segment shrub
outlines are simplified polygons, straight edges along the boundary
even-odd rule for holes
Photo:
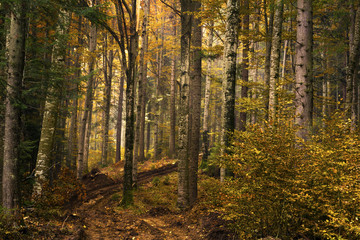
[[[229,150],[230,154],[222,156],[222,161],[236,176],[228,179],[219,189],[213,190],[218,200],[210,200],[214,210],[224,212],[226,220],[230,220],[242,239],[254,239],[269,236],[274,236],[284,239],[291,239],[303,237],[308,238],[335,239],[360,239],[359,211],[360,201],[359,191],[360,187],[359,169],[360,165],[360,141],[357,134],[348,134],[348,123],[342,121],[343,117],[336,114],[334,118],[327,122],[327,126],[309,141],[301,144],[294,144],[300,139],[295,139],[295,133],[297,129],[291,126],[291,121],[285,121],[280,124],[265,126],[253,125],[249,126],[246,132],[235,132],[233,145]]]

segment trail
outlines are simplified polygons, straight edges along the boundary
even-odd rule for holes
[[[122,195],[122,181],[115,181],[98,171],[95,171],[87,175],[83,180],[87,190],[86,200],[73,206],[68,216],[78,223],[79,229],[77,236],[73,239],[92,239],[96,240],[107,239],[139,239],[143,240],[180,239],[204,239],[201,231],[195,224],[187,222],[184,213],[170,211],[167,207],[154,207],[145,213],[137,213],[132,209],[124,209],[118,206],[120,200],[114,198],[114,194],[118,192],[117,196]],[[138,173],[138,184],[141,185],[148,183],[156,176],[164,176],[177,170],[177,164],[168,164],[159,168]]]

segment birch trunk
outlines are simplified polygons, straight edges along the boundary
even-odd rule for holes
[[[169,149],[169,158],[173,158],[176,156],[175,151],[176,128],[176,54],[174,50],[172,54],[171,69],[170,90],[170,108],[169,106],[170,112],[170,130]],[[173,21],[173,29],[174,45],[176,45],[176,33],[177,35],[176,26],[176,15],[174,14],[172,15]]]
[[[147,81],[147,61],[144,61],[146,55],[148,51],[148,35],[147,30],[148,32],[148,19],[150,12],[150,0],[145,0],[144,3],[144,14],[143,21],[142,44],[142,48],[140,58],[140,69],[141,67],[139,76],[141,80],[141,86],[139,85],[139,95],[140,99],[139,100],[141,109],[140,110],[140,123],[139,144],[139,161],[144,161],[145,159],[144,153],[145,147],[145,125],[146,103]]]
[[[89,72],[89,77],[88,81],[85,101],[83,115],[81,121],[79,132],[78,152],[77,157],[77,178],[80,179],[84,172],[84,155],[85,143],[86,129],[90,108],[93,96],[93,89],[95,60],[94,51],[95,53],[97,42],[97,30],[95,24],[91,24],[90,33],[89,45],[89,49],[91,56],[90,55]]]
[[[209,58],[207,61],[207,71],[205,81],[205,92],[204,107],[203,128],[203,139],[204,149],[202,161],[201,166],[202,164],[201,168],[206,168],[209,154],[209,128],[208,124],[209,120],[209,111],[211,88],[211,78],[212,60]],[[214,34],[212,27],[214,26],[214,22],[211,22],[209,31],[208,40],[208,48],[211,49],[213,44],[213,40]]]
[[[222,122],[221,144],[226,148],[230,145],[230,141],[235,128],[235,95],[236,73],[236,62],[237,56],[238,36],[239,14],[239,1],[235,0],[227,0],[226,21],[226,27],[224,47],[224,76],[222,85],[223,87],[223,91],[222,98],[223,102],[221,118]],[[220,175],[220,180],[224,182],[225,174],[225,170],[224,166],[221,166]]]
[[[102,144],[102,151],[101,162],[104,164],[110,163],[108,161],[109,133],[110,112],[111,102],[111,93],[112,85],[113,67],[113,63],[114,55],[113,50],[109,50],[109,54],[108,52],[107,41],[107,36],[106,34],[104,44],[105,46],[103,64],[104,62],[104,78],[105,82],[104,97],[104,104],[105,102],[104,111],[103,133]],[[113,43],[112,37],[109,43]]]
[[[271,41],[273,33],[274,15],[274,10],[273,6],[274,4],[274,0],[270,0],[270,5],[269,3],[270,9],[270,16],[268,20],[267,11],[267,4],[266,0],[264,0],[264,15],[266,34],[266,43],[265,64],[264,75],[266,94],[266,108],[267,112],[266,119],[270,118],[269,117],[269,95],[270,75],[271,57],[272,45],[272,41]]]
[[[118,106],[117,122],[116,145],[116,157],[115,162],[117,162],[121,161],[121,144],[122,128],[122,124],[123,106],[123,101],[124,83],[124,76],[121,76],[120,79],[119,93]]]
[[[276,113],[277,97],[276,88],[279,80],[280,72],[280,61],[281,39],[282,28],[283,16],[283,0],[276,0],[275,7],[274,23],[273,30],[272,41],[271,54],[271,58],[270,63],[271,61],[270,71],[269,94],[269,122],[274,122]]]
[[[189,151],[188,153],[189,145],[189,104],[190,62],[190,51],[192,23],[192,15],[187,13],[192,10],[192,0],[181,0],[181,10],[182,14],[181,19],[181,58],[180,67],[181,71],[180,80],[180,94],[179,117],[178,156],[179,160],[178,173],[179,171],[178,182],[178,195],[177,204],[180,209],[185,209],[189,207]]]
[[[41,132],[39,147],[37,156],[35,172],[35,179],[33,195],[36,196],[41,195],[42,191],[42,186],[48,179],[52,152],[54,133],[55,133],[56,119],[57,101],[54,97],[54,89],[51,89],[48,94],[45,104]]]

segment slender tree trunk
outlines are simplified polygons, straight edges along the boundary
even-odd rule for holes
[[[91,24],[89,44],[89,50],[92,55],[90,58],[89,69],[89,73],[90,75],[88,81],[86,94],[85,103],[83,114],[81,121],[79,132],[78,152],[77,159],[77,178],[81,178],[84,172],[84,153],[85,143],[86,129],[90,108],[92,103],[93,93],[94,72],[95,62],[95,56],[93,56],[96,49],[97,39],[97,30],[95,25]]]
[[[201,107],[201,99],[202,57],[201,49],[202,45],[202,36],[201,17],[194,17],[193,24],[193,35],[192,42],[194,51],[192,65],[193,63],[193,77],[190,83],[191,105],[191,118],[192,116],[191,124],[189,156],[189,203],[191,207],[194,204],[197,198],[197,179],[198,165],[200,145],[200,129]],[[201,3],[197,1],[193,3],[195,12],[200,12],[201,7]]]
[[[88,171],[88,162],[90,147],[91,130],[92,124],[93,105],[93,101],[91,101],[90,104],[88,111],[88,117],[86,123],[85,137],[84,144],[83,166],[83,173],[87,173]],[[95,151],[96,149],[96,141],[94,141],[95,143]],[[96,136],[96,132],[94,135]],[[93,89],[94,91],[94,86]],[[95,118],[96,120],[96,117]]]
[[[225,148],[229,146],[235,127],[235,95],[236,73],[236,66],[238,39],[239,11],[239,2],[236,0],[227,0],[226,21],[226,29],[224,47],[224,76],[222,85],[223,87],[223,91],[222,98],[223,102],[221,118],[222,118],[222,124],[221,143]],[[225,170],[224,166],[221,166],[220,175],[220,180],[224,182],[225,174]]]
[[[42,186],[49,178],[49,171],[51,163],[51,158],[53,146],[53,142],[55,130],[56,122],[56,112],[58,107],[58,103],[54,96],[54,90],[55,89],[51,88],[48,94],[45,104],[42,124],[40,141],[36,163],[35,174],[35,179],[34,190],[33,192],[34,196],[40,195],[42,192]]]
[[[203,139],[204,149],[202,161],[201,166],[202,164],[201,168],[206,168],[209,154],[209,128],[208,124],[209,120],[209,111],[211,88],[211,78],[212,60],[209,58],[207,61],[207,72],[205,80],[205,92],[204,107],[203,128]],[[213,40],[214,34],[213,30],[214,22],[212,21],[210,25],[210,31],[208,37],[208,48],[211,49],[213,44]]]
[[[128,64],[126,70],[127,87],[126,88],[126,118],[125,141],[125,160],[124,173],[123,194],[122,205],[126,206],[133,203],[133,181],[132,183],[133,176],[132,172],[133,168],[133,161],[134,139],[134,130],[135,116],[134,112],[135,98],[135,70],[136,60],[138,48],[138,34],[136,28],[137,23],[136,21],[137,17],[136,0],[133,0],[132,3],[131,18],[129,30],[130,30],[130,36],[128,50]],[[121,56],[126,59],[126,56]]]
[[[149,120],[147,125],[146,142],[146,153],[148,154],[150,150],[151,133],[151,120],[153,119],[151,114],[150,114],[152,110],[152,107],[150,101],[148,101],[148,111],[147,111],[149,114]]]
[[[109,136],[109,128],[110,116],[111,98],[111,94],[113,70],[113,63],[114,55],[113,50],[110,50],[108,55],[107,53],[108,49],[107,48],[107,37],[106,35],[105,39],[104,64],[104,76],[105,84],[104,101],[105,105],[104,110],[103,136],[102,143],[102,156],[101,160],[103,164],[107,164],[108,162],[108,156]],[[113,43],[112,39],[110,42]]]
[[[123,105],[123,101],[124,83],[124,76],[121,76],[120,79],[119,94],[118,105],[117,124],[116,144],[116,157],[115,162],[119,162],[121,159],[121,139],[122,123]]]
[[[297,26],[296,49],[296,76],[295,99],[296,114],[294,123],[301,127],[296,134],[299,137],[306,140],[310,133],[310,129],[312,125],[312,108],[313,104],[312,99],[313,90],[312,86],[313,76],[312,44],[313,38],[312,13],[312,0],[297,0],[297,20],[298,24]]]
[[[272,39],[271,56],[270,78],[269,87],[269,121],[271,122],[275,121],[277,98],[276,87],[278,83],[280,74],[280,61],[281,39],[282,28],[283,16],[283,0],[276,0],[275,7],[275,11],[273,31]]]
[[[67,151],[66,166],[70,169],[76,169],[76,161],[78,146],[78,137],[77,139],[78,133],[78,120],[77,122],[78,114],[78,95],[79,89],[78,83],[72,83],[72,89],[73,93],[72,100],[71,112],[70,125],[68,136]],[[81,75],[80,58],[81,54],[78,47],[75,54],[75,61],[74,65],[75,69],[75,74],[74,76],[75,80],[79,80]],[[82,26],[82,19],[83,18],[79,17],[78,24],[78,45],[82,45],[83,41],[81,32]]]
[[[7,211],[11,211],[18,207],[19,200],[18,197],[18,170],[19,156],[20,134],[20,111],[19,104],[21,92],[21,85],[23,76],[23,72],[25,60],[25,37],[26,15],[26,0],[23,0],[18,3],[13,3],[13,9],[10,10],[10,30],[7,39],[7,62],[8,66],[7,73],[7,82],[5,104],[5,124],[3,166],[2,191],[2,207]]]
[[[145,125],[146,103],[147,81],[147,61],[145,61],[145,54],[147,54],[148,48],[148,35],[147,31],[148,25],[148,19],[150,12],[150,1],[146,0],[144,3],[144,15],[143,19],[142,46],[142,51],[140,57],[140,61],[143,61],[140,64],[140,74],[142,85],[140,90],[140,83],[139,86],[139,96],[141,93],[141,97],[139,100],[141,109],[140,112],[140,121],[139,119],[140,124],[139,145],[139,161],[144,161],[145,159],[144,153],[145,147]]]
[[[154,133],[155,137],[154,136],[155,141],[154,146],[155,159],[159,159],[161,151],[160,146],[160,116],[160,109],[161,103],[159,98],[160,92],[160,84],[162,76],[163,61],[164,41],[164,28],[165,28],[164,24],[165,24],[163,20],[162,19],[162,23],[160,35],[158,38],[161,38],[161,44],[158,51],[157,58],[157,65],[158,63],[157,70],[156,88],[155,93],[155,129]]]
[[[249,89],[247,85],[249,81],[249,69],[248,71],[249,65],[249,39],[248,41],[249,33],[249,0],[244,0],[244,6],[243,6],[246,12],[245,16],[243,18],[243,30],[246,36],[246,38],[243,42],[242,66],[241,72],[243,84],[243,86],[241,86],[241,98],[247,98],[248,96],[248,91]],[[246,126],[247,114],[244,110],[244,112],[240,112],[240,125],[239,127],[240,131],[246,131]]]
[[[273,33],[274,15],[274,10],[273,6],[274,4],[274,0],[270,0],[270,5],[269,3],[270,9],[270,16],[268,21],[267,10],[267,4],[266,0],[264,0],[264,15],[266,34],[266,44],[265,63],[265,67],[264,74],[266,93],[266,103],[265,101],[267,113],[266,111],[266,119],[268,119],[269,115],[268,111],[269,109],[269,95],[270,75],[271,57],[272,47],[272,41],[271,41]]]
[[[357,104],[357,95],[358,90],[357,87],[358,85],[357,72],[359,61],[358,59],[360,54],[360,7],[357,7],[356,13],[354,9],[352,15],[356,15],[352,19],[351,23],[350,36],[350,42],[349,61],[347,69],[346,84],[346,110],[348,111],[348,115],[351,119],[351,130],[354,131],[356,127],[357,121],[357,112],[356,108]]]
[[[181,19],[181,60],[180,67],[181,71],[180,82],[180,94],[179,117],[178,153],[179,163],[178,169],[179,173],[178,180],[178,196],[177,203],[179,208],[182,209],[188,208],[190,203],[189,200],[189,144],[189,104],[190,62],[190,48],[193,16],[187,13],[192,10],[192,0],[181,0],[181,10],[182,14]]]
[[[172,54],[171,69],[170,90],[170,108],[169,106],[170,112],[170,130],[169,149],[169,158],[173,158],[176,157],[175,150],[176,128],[176,54],[174,50]],[[174,46],[176,43],[176,33],[177,35],[176,26],[176,15],[174,14],[172,15],[173,23],[173,28]]]

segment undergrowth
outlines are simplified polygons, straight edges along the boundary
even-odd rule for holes
[[[285,121],[276,125],[268,126],[252,125],[248,127],[246,132],[237,132],[234,137],[233,146],[227,151],[231,154],[219,156],[220,162],[225,165],[235,175],[221,184],[213,179],[201,182],[202,188],[206,189],[204,200],[211,210],[223,213],[224,220],[229,220],[241,239],[256,239],[269,236],[277,237],[281,239],[360,239],[360,184],[360,140],[357,133],[349,133],[349,123],[343,121],[343,116],[336,114],[333,119],[326,122],[326,128],[318,132],[316,136],[305,142],[295,138],[296,128],[291,125],[290,121]]]

